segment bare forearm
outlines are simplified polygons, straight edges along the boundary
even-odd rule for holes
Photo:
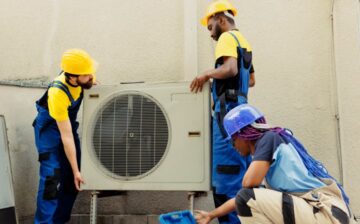
[[[249,85],[249,87],[254,87],[255,85],[255,73],[254,72],[250,74]]]
[[[230,78],[236,75],[236,74],[232,69],[227,66],[221,66],[215,69],[208,70],[206,73],[210,78],[219,79],[225,79]]]
[[[235,210],[235,200],[234,198],[229,200],[221,206],[210,212],[209,214],[211,218],[212,219],[223,216],[230,213],[231,212]]]
[[[61,138],[64,146],[64,150],[67,158],[71,166],[73,173],[79,172],[79,168],[78,168],[76,152],[75,144],[73,138],[73,136],[65,136]]]
[[[68,160],[72,169],[72,170],[74,177],[74,183],[77,190],[79,191],[81,190],[80,185],[85,182],[84,181],[81,176],[78,165],[77,161],[76,148],[72,131],[72,127],[69,119],[64,121],[57,121],[57,124],[61,135],[61,139],[63,144],[65,153]]]
[[[73,173],[79,172],[79,170],[76,157],[76,149],[74,141],[74,137],[72,131],[72,127],[69,119],[64,121],[57,121],[57,124],[61,135],[61,139],[63,144],[65,153],[68,160],[71,166]]]

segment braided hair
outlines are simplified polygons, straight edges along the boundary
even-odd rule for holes
[[[255,121],[255,123],[249,125],[240,130],[237,134],[239,138],[246,140],[257,140],[261,138],[267,131],[272,131],[277,133],[285,140],[293,145],[303,162],[305,166],[312,175],[319,179],[325,178],[329,178],[335,181],[340,189],[342,194],[342,196],[347,205],[349,205],[349,199],[344,190],[341,184],[337,182],[335,178],[331,176],[323,164],[319,161],[314,158],[309,154],[304,146],[295,138],[290,130],[278,127],[269,127],[269,125],[266,125],[266,121],[264,117],[263,117]]]

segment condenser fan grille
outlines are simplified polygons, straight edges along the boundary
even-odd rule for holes
[[[134,177],[142,175],[148,172],[157,165],[164,155],[168,144],[169,132],[169,128],[164,113],[156,102],[151,98],[147,96],[138,94],[123,94],[113,98],[105,104],[99,112],[96,117],[92,139],[96,157],[105,169],[113,175],[121,177]]]

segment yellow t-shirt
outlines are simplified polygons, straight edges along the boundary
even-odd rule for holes
[[[71,102],[69,98],[66,93],[62,90],[56,87],[51,87],[48,91],[48,107],[50,116],[56,120],[57,121],[62,121],[67,120],[69,119],[68,112],[68,107],[72,106],[71,105]],[[64,73],[54,79],[60,81],[65,84],[68,88],[74,100],[76,101],[80,96],[82,89],[80,86],[76,87],[74,87],[66,83]]]
[[[233,57],[237,58],[237,46],[238,46],[237,42],[233,36],[228,32],[223,32],[220,36],[217,43],[215,51],[215,59],[217,60],[222,57],[226,56]],[[241,47],[246,49],[246,51],[251,52],[252,50],[250,45],[248,42],[239,31],[235,30],[229,32],[232,32],[237,37],[240,43]]]

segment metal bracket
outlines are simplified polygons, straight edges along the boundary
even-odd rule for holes
[[[97,200],[99,192],[97,191],[93,191],[91,192],[91,196],[90,213],[90,224],[96,224],[97,218],[96,220],[97,214]]]
[[[91,192],[91,196],[90,213],[90,224],[96,224],[97,220],[97,199],[99,198],[115,196],[120,195],[125,195],[128,193],[125,191],[114,191],[110,190],[100,191],[95,191],[95,190]]]
[[[205,197],[207,196],[207,192],[188,192],[189,208],[190,212],[193,214],[194,211],[195,197],[201,197],[205,196]]]

